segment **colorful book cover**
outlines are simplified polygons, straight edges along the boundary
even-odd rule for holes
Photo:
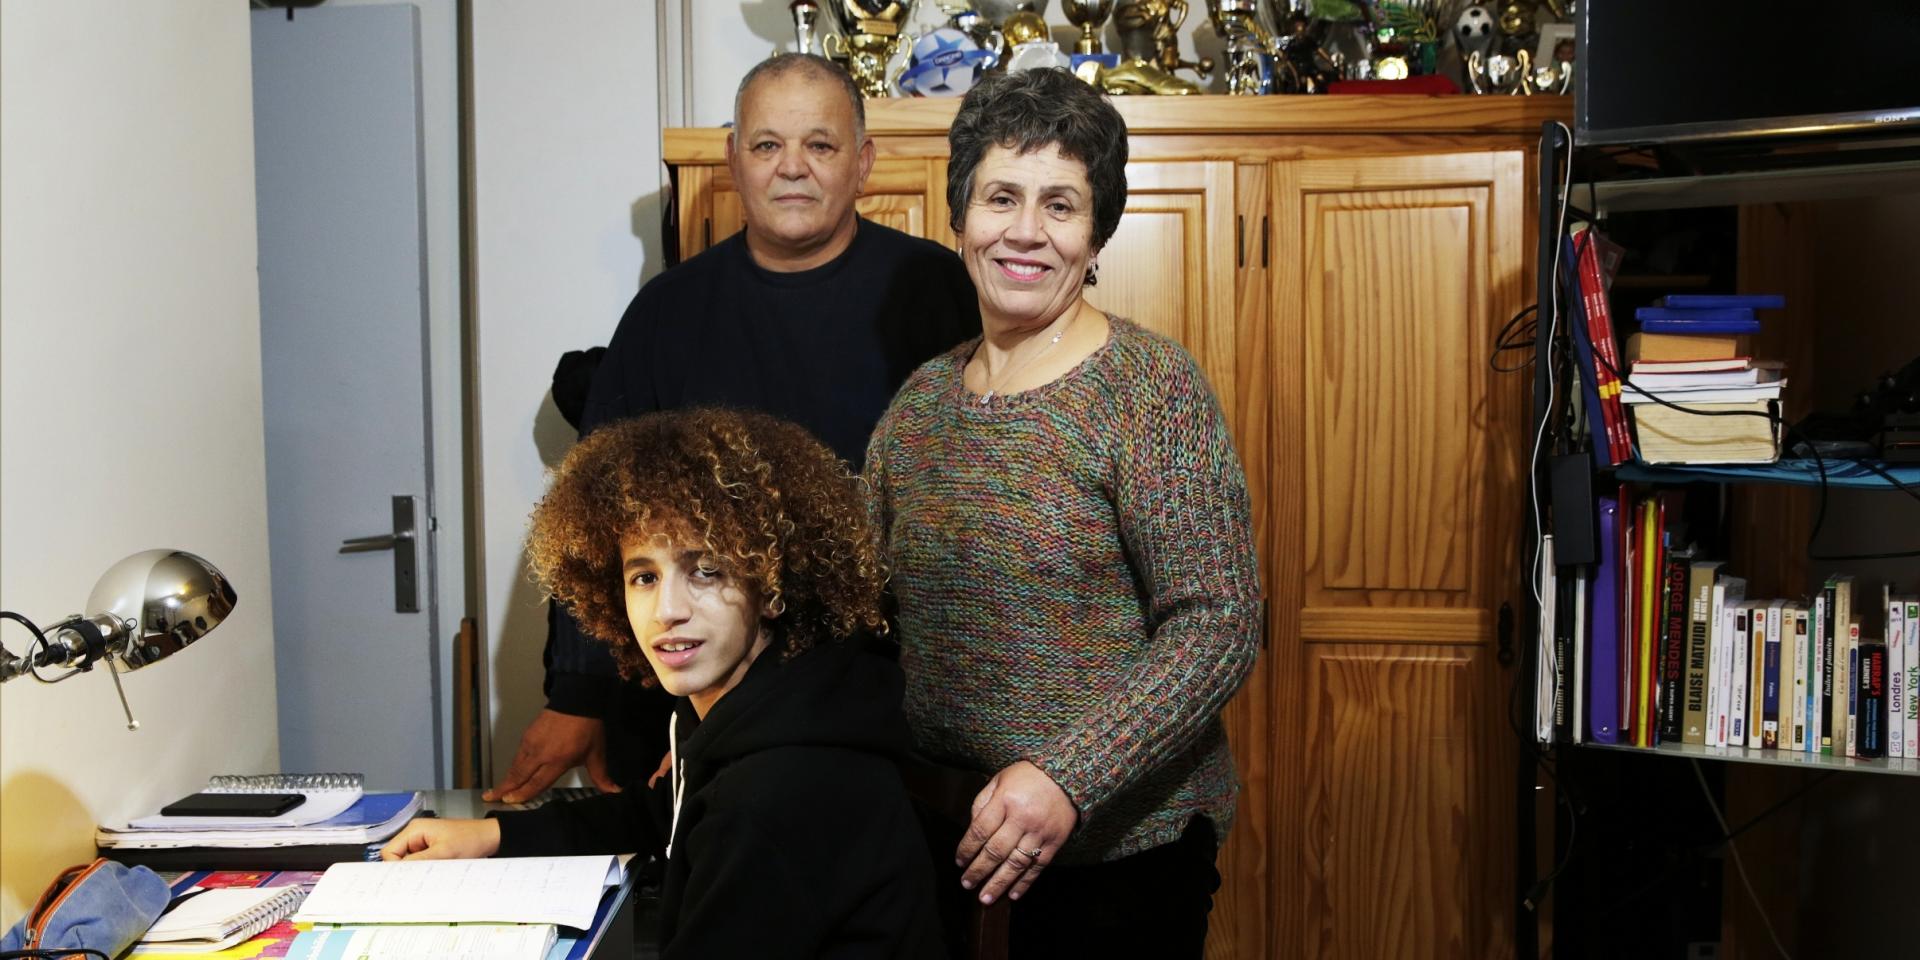
[[[1887,755],[1886,717],[1888,709],[1886,676],[1888,655],[1885,644],[1869,640],[1858,643],[1857,652],[1860,666],[1857,687],[1857,756],[1864,758],[1879,758]]]
[[[1746,663],[1746,696],[1742,702],[1745,715],[1746,746],[1758,748],[1762,746],[1762,715],[1764,707],[1764,668],[1767,631],[1767,602],[1750,602],[1750,615]]]
[[[1816,602],[1820,619],[1818,640],[1820,644],[1818,659],[1820,665],[1818,691],[1818,752],[1823,755],[1833,755],[1835,742],[1834,686],[1837,643],[1832,614],[1834,603],[1834,582],[1829,578]],[[1839,733],[1844,738],[1843,723]],[[1844,695],[1840,702],[1844,705]]]
[[[1791,720],[1788,749],[1804,752],[1808,749],[1810,727],[1809,704],[1809,674],[1811,639],[1809,628],[1810,613],[1803,604],[1793,603],[1789,608],[1792,621],[1791,635],[1792,639],[1791,664],[1792,684],[1788,691],[1789,708]]]
[[[1641,331],[1647,333],[1692,335],[1699,334],[1744,335],[1758,334],[1762,328],[1758,320],[1688,320],[1652,319],[1641,321]]]
[[[1782,634],[1785,610],[1783,602],[1777,600],[1769,604],[1765,620],[1766,630],[1762,654],[1761,687],[1761,746],[1765,749],[1776,749],[1780,746],[1781,712],[1781,668]]]
[[[1709,666],[1713,678],[1709,691],[1708,746],[1727,746],[1730,741],[1732,682],[1735,664],[1734,613],[1736,607],[1744,599],[1745,579],[1723,574],[1714,586],[1712,615],[1716,630],[1712,643]]]
[[[1566,243],[1565,270],[1567,276],[1563,285],[1568,297],[1567,318],[1573,329],[1568,333],[1574,348],[1583,407],[1588,421],[1589,444],[1596,467],[1602,469],[1618,465],[1621,461],[1614,458],[1617,446],[1612,425],[1599,389],[1601,373],[1595,359],[1590,339],[1586,332],[1588,328],[1584,306],[1580,297],[1577,276],[1577,255],[1570,239]]]
[[[1686,669],[1683,696],[1683,743],[1705,744],[1706,740],[1710,655],[1713,630],[1712,607],[1713,588],[1721,565],[1721,561],[1696,561],[1689,566],[1689,619],[1685,653]]]
[[[1662,594],[1662,615],[1660,635],[1661,684],[1658,706],[1659,715],[1657,742],[1682,743],[1684,729],[1681,694],[1685,680],[1685,655],[1688,621],[1688,571],[1692,555],[1691,549],[1669,550],[1666,558]]]
[[[1619,701],[1620,601],[1618,581],[1620,577],[1620,504],[1617,496],[1597,496],[1599,557],[1594,567],[1591,601],[1588,605],[1589,614],[1587,675],[1590,679],[1588,686],[1589,734],[1594,743],[1617,744],[1622,707]]]
[[[1570,230],[1569,243],[1573,246],[1582,304],[1586,313],[1587,330],[1596,360],[1597,388],[1613,442],[1612,455],[1615,464],[1631,458],[1631,446],[1626,430],[1626,416],[1620,400],[1619,372],[1625,370],[1615,338],[1607,292],[1612,274],[1619,261],[1619,248],[1590,226],[1577,225]]]
[[[1635,593],[1637,647],[1634,658],[1635,681],[1634,702],[1636,709],[1633,738],[1637,745],[1647,747],[1654,745],[1655,665],[1662,563],[1663,517],[1659,497],[1650,495],[1642,498],[1640,504],[1639,548],[1637,558],[1637,587]]]
[[[1846,692],[1845,746],[1844,755],[1850,757],[1858,756],[1858,717],[1860,706],[1861,676],[1859,623],[1855,621],[1850,623],[1846,643],[1845,670],[1844,675],[1835,679]]]

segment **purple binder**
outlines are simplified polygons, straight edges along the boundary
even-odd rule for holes
[[[1587,608],[1590,617],[1587,648],[1590,656],[1587,695],[1590,738],[1595,742],[1609,744],[1619,742],[1620,718],[1620,673],[1618,660],[1620,647],[1620,520],[1618,495],[1598,497],[1599,557],[1592,580],[1592,596]]]

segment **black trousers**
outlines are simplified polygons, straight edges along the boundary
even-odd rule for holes
[[[1216,831],[1209,817],[1195,817],[1176,841],[1107,863],[1049,867],[1011,908],[1010,954],[1011,958],[1154,958],[1160,960],[1203,957],[1212,897],[1221,884],[1216,867]]]

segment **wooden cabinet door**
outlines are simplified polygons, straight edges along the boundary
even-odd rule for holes
[[[1127,166],[1128,202],[1116,234],[1099,254],[1099,283],[1086,294],[1092,304],[1177,340],[1196,358],[1220,401],[1247,471],[1257,513],[1265,507],[1260,470],[1264,433],[1264,396],[1244,379],[1242,358],[1258,354],[1258,346],[1246,340],[1261,333],[1242,324],[1239,289],[1248,283],[1235,238],[1244,219],[1239,215],[1235,163],[1223,160],[1136,162]],[[1237,814],[1218,865],[1223,879],[1210,922],[1208,956],[1267,958],[1271,894],[1267,888],[1266,711],[1267,668],[1264,659],[1226,711],[1225,720],[1242,782]]]
[[[931,239],[951,248],[955,242],[948,224],[946,196],[946,163],[944,158],[884,158],[877,159],[856,207],[862,216],[906,233]],[[744,210],[725,165],[686,166],[679,169],[680,249],[683,260],[744,228]]]
[[[1510,673],[1499,667],[1496,628],[1518,590],[1516,531],[1524,485],[1523,378],[1491,371],[1487,359],[1497,329],[1527,300],[1523,151],[1278,162],[1268,168],[1274,235],[1271,312],[1273,639],[1271,762],[1278,956],[1316,958],[1510,957],[1513,736],[1503,716]]]

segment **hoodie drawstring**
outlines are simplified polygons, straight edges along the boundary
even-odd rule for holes
[[[669,753],[670,781],[672,793],[672,811],[669,837],[666,847],[666,857],[671,860],[673,842],[677,832],[677,827],[680,815],[684,789],[684,767],[677,753],[677,710],[670,714],[669,727]]]

